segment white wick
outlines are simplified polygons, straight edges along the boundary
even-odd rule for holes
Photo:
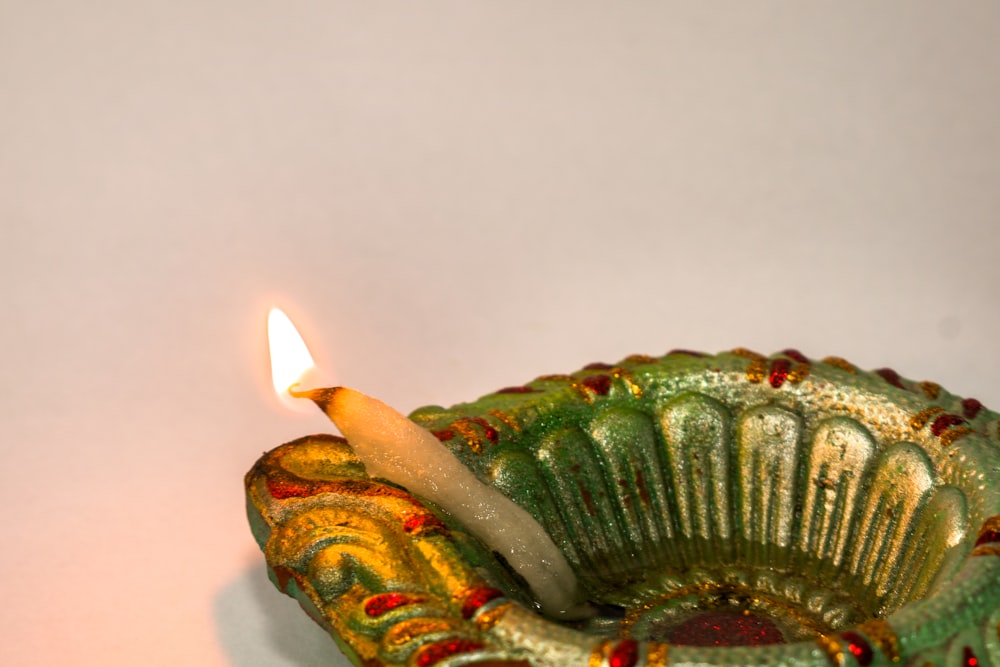
[[[527,582],[546,614],[568,619],[586,614],[586,605],[582,605],[576,577],[562,553],[536,520],[526,511],[494,488],[482,483],[431,433],[384,403],[352,389],[337,387],[303,392],[290,391],[294,396],[310,398],[319,405],[345,436],[370,475],[394,482],[442,507],[505,559],[510,566]]]

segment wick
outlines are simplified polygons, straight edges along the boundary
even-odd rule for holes
[[[314,401],[319,407],[325,411],[327,405],[331,403],[335,395],[341,387],[333,387],[310,389],[299,391],[294,390],[300,383],[296,382],[289,387],[287,391],[293,398],[305,398]]]

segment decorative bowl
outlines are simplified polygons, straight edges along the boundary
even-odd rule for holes
[[[583,621],[561,622],[542,616],[517,574],[444,511],[392,484],[369,478],[347,441],[326,434],[302,438],[266,453],[246,476],[249,517],[276,587],[297,599],[356,665],[507,665],[613,667],[684,665],[831,665],[1000,666],[1000,415],[929,382],[911,382],[887,368],[865,373],[836,356],[813,362],[793,349],[769,357],[741,349],[713,356],[677,350],[659,358],[632,355],[616,365],[592,364],[572,375],[551,375],[450,408],[424,407],[410,416],[444,442],[469,469],[531,513],[564,551],[597,613]]]

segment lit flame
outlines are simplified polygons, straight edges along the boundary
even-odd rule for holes
[[[289,318],[279,308],[272,308],[268,316],[268,327],[267,327],[273,385],[278,397],[287,403],[290,398],[287,390],[302,380],[303,376],[315,367],[314,361],[304,341]]]

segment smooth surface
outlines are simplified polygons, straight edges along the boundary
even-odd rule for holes
[[[717,351],[741,345],[768,352],[794,345],[808,355],[838,354],[865,368],[891,366],[908,378],[937,380],[954,392],[1000,406],[1000,87],[1000,9],[993,3],[731,3],[433,3],[109,3],[0,3],[0,276],[4,381],[0,395],[1,665],[343,665],[337,650],[293,603],[270,587],[245,520],[242,476],[262,450],[306,433],[329,429],[322,415],[287,413],[270,394],[264,326],[268,306],[282,305],[303,332],[325,373],[405,411],[427,403],[450,404],[543,374],[680,346]]]

